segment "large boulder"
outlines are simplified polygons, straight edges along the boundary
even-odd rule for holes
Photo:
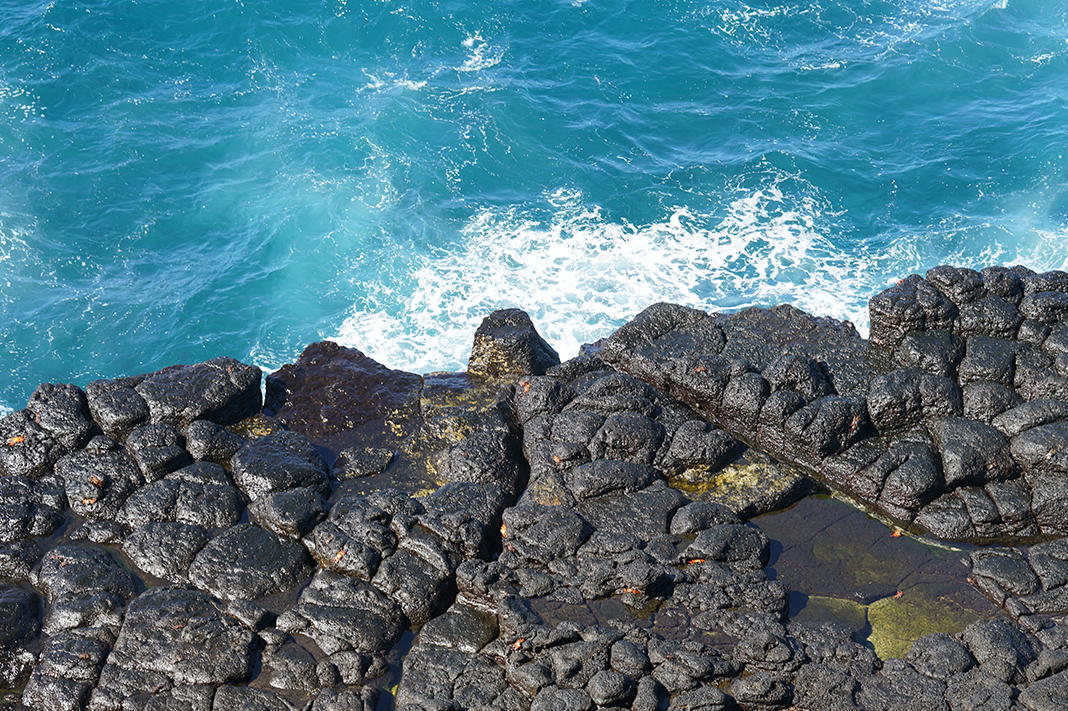
[[[468,373],[478,376],[499,377],[513,375],[543,375],[546,370],[560,363],[559,355],[537,332],[528,314],[518,309],[497,310],[484,319],[476,331],[469,360]]]
[[[133,388],[146,402],[153,422],[164,423],[181,428],[196,420],[205,419],[224,425],[233,424],[256,413],[262,405],[260,385],[262,373],[258,367],[247,365],[231,358],[221,357],[195,365],[170,367],[147,376]]]
[[[356,434],[372,436],[389,443],[397,441],[395,431],[403,431],[418,419],[423,378],[419,375],[387,368],[355,349],[343,347],[333,342],[325,341],[308,345],[295,363],[286,365],[266,378],[264,412],[274,416],[288,427],[323,445],[339,451],[351,445],[350,439]]]
[[[257,639],[253,632],[228,614],[225,606],[207,593],[178,587],[151,588],[131,602],[126,611],[125,621],[108,660],[108,665],[126,671],[139,672],[185,685],[239,683],[247,681],[252,673]]]

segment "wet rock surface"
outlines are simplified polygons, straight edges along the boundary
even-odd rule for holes
[[[549,368],[560,363],[560,359],[557,353],[537,332],[529,316],[519,309],[498,310],[486,317],[475,332],[468,369],[473,375],[495,377],[530,374],[541,375]]]
[[[21,708],[114,710],[333,709],[854,709],[1063,708],[1068,696],[1068,550],[1059,538],[1068,531],[1067,448],[1068,275],[993,268],[981,272],[942,267],[899,283],[872,300],[872,339],[863,341],[851,326],[782,307],[720,315],[663,303],[651,307],[586,354],[562,363],[521,311],[496,312],[478,330],[468,373],[418,375],[390,370],[352,349],[319,342],[268,379],[261,408],[259,370],[227,358],[76,387],[43,384],[22,410],[0,419],[0,684],[14,691]],[[757,518],[793,504],[798,516],[821,485],[848,495],[897,524],[897,529],[829,521],[804,541],[788,542],[788,518]],[[920,560],[886,553],[902,528],[954,541],[1012,543],[1016,547],[958,548]],[[819,567],[826,558],[857,558],[867,577],[848,581]],[[809,593],[791,591],[791,566],[810,569]],[[947,600],[970,609],[971,618],[937,617]],[[971,599],[938,581],[969,578]],[[859,624],[834,623],[859,609]]]
[[[682,399],[713,423],[780,458],[799,465],[835,489],[846,492],[896,520],[949,540],[987,541],[1065,535],[1067,492],[1063,484],[1068,382],[1057,366],[1065,326],[1062,322],[1063,280],[1022,268],[974,270],[937,267],[924,278],[914,275],[871,299],[871,341],[864,341],[849,325],[809,316],[788,307],[750,309],[731,315],[712,315],[663,304],[652,306],[606,341],[601,355],[606,362]]]

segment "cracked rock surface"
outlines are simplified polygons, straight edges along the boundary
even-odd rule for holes
[[[150,711],[445,709],[803,709],[1052,709],[1068,707],[1068,551],[1061,538],[1068,528],[1068,275],[992,267],[981,272],[943,267],[906,279],[871,300],[872,338],[865,342],[850,326],[783,306],[722,315],[664,303],[651,306],[603,342],[562,363],[521,310],[498,311],[477,331],[470,372],[417,375],[388,369],[354,350],[323,341],[267,379],[263,403],[258,369],[227,358],[86,385],[40,385],[23,409],[0,419],[0,686],[15,690],[0,706],[41,710]],[[900,659],[881,659],[845,625],[791,617],[790,591],[768,565],[781,552],[753,518],[789,505],[821,486],[849,495],[903,527],[946,540],[1008,544],[966,551],[971,580],[1004,614],[920,637]]]

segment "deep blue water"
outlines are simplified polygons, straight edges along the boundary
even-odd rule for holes
[[[390,366],[423,372],[463,367],[476,324],[492,309],[519,305],[566,358],[658,299],[715,310],[788,302],[815,313],[851,320],[866,334],[869,296],[905,275],[945,263],[975,266],[1022,263],[1038,270],[1068,268],[1068,4],[1063,0],[660,1],[482,2],[231,0],[0,0],[0,407],[18,408],[42,381],[78,383],[228,355],[274,370],[321,337],[355,346]]]

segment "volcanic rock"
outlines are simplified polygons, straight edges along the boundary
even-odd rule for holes
[[[559,355],[537,332],[529,316],[523,311],[516,309],[497,310],[485,318],[476,331],[468,366],[468,373],[478,376],[497,377],[512,375],[543,375],[547,369],[560,363]]]

